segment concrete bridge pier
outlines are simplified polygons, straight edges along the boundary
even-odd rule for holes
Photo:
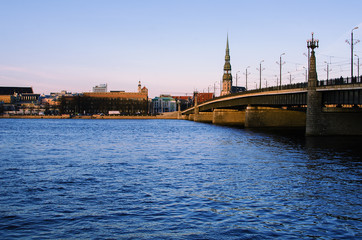
[[[244,127],[245,123],[245,111],[241,111],[230,109],[214,109],[212,123],[218,125],[231,126]]]
[[[325,128],[325,126],[323,126],[325,122],[322,118],[322,96],[320,92],[318,92],[314,89],[308,89],[307,108],[306,129],[306,134],[307,136],[311,136],[326,135]]]
[[[197,122],[212,123],[213,121],[213,112],[199,112],[199,113],[194,115],[194,121]]]
[[[319,125],[321,128],[317,133],[317,135],[357,135],[362,136],[362,109],[354,109],[332,108],[322,108],[320,114]]]
[[[178,118],[178,119],[183,120],[188,120],[188,115],[184,115],[180,114]]]
[[[328,131],[327,131],[325,123],[325,119],[323,119],[322,108],[322,93],[317,91],[316,90],[318,81],[316,69],[316,60],[315,53],[314,49],[318,47],[318,41],[313,39],[313,32],[312,35],[312,40],[308,42],[307,46],[311,49],[310,63],[309,70],[308,79],[307,102],[306,130],[306,135],[308,136],[329,135]]]
[[[245,127],[248,128],[294,128],[305,127],[306,123],[306,115],[304,112],[294,111],[276,108],[266,107],[256,107],[248,106],[245,113]]]

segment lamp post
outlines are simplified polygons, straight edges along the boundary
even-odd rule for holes
[[[292,77],[290,72],[288,72],[288,73],[290,77],[290,85],[292,81]]]
[[[302,54],[308,58],[307,63],[307,71],[306,69],[307,74],[305,75],[308,80],[309,65],[310,51],[308,47],[308,55],[305,53]],[[308,81],[307,79],[306,81]]]
[[[236,88],[238,86],[237,82],[238,78],[238,73],[241,71],[237,71],[236,74],[236,78],[235,76],[236,82],[236,86],[235,84]]]
[[[275,75],[276,79],[276,85],[278,88],[278,82],[279,80],[277,75]]]
[[[222,86],[223,82],[223,79],[221,79],[220,82],[220,95],[219,96],[223,95],[222,94],[222,92],[223,84]]]
[[[304,53],[302,54],[307,57],[307,64],[308,70],[309,72],[310,58],[310,50],[308,47],[308,54]]]
[[[307,83],[308,79],[308,69],[307,68],[303,66],[304,70],[305,68],[305,73],[302,74],[305,75],[305,80]]]
[[[327,73],[327,79],[326,79],[328,82],[329,78],[329,73],[332,69],[329,68],[329,63],[326,61],[323,62],[327,64],[327,68],[325,69],[324,69]]]
[[[316,62],[314,49],[319,47],[319,40],[315,39],[314,38],[314,34],[312,31],[312,38],[311,40],[307,40],[307,45],[308,49],[311,49],[311,53],[310,62],[308,77],[308,89],[315,90],[318,83],[317,77],[316,66]]]
[[[360,67],[359,60],[359,56],[356,54],[353,55],[357,57],[357,65],[358,69],[357,67],[358,71],[358,80],[360,77],[360,70],[359,72]]]
[[[266,69],[264,67],[262,70],[261,63],[265,61],[263,60],[262,60],[259,65],[260,65],[258,70],[258,67],[257,69],[260,73],[260,82],[259,89],[261,89],[261,72]]]
[[[288,72],[288,73],[290,77],[290,84],[291,86],[292,82],[295,78],[293,77],[292,79],[292,75],[291,72]]]
[[[217,81],[215,82],[214,83],[214,97],[216,97],[216,83],[218,83],[218,81]]]
[[[245,88],[247,92],[248,87],[247,86],[247,79],[249,74],[250,76],[250,73],[248,73],[248,68],[250,68],[250,67],[249,65],[246,69],[245,73],[242,73],[245,75],[246,79],[246,83]]]
[[[209,88],[210,90],[210,86],[212,90],[212,85],[209,85],[208,88],[208,93],[210,93]]]
[[[282,55],[285,55],[285,53],[282,53],[280,56],[280,61],[279,62],[275,62],[280,65],[280,77],[279,81],[280,79],[280,84],[279,85],[281,90],[282,80],[282,65],[286,63],[284,62],[282,62]]]
[[[351,34],[351,41],[350,43],[347,39],[346,42],[346,43],[350,44],[351,48],[351,80],[353,83],[353,45],[358,43],[359,42],[361,41],[357,40],[354,42],[353,37],[353,30],[355,30],[359,28],[357,27],[356,27],[352,29]]]

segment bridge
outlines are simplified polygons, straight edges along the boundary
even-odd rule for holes
[[[248,91],[228,95],[212,99],[196,106],[189,108],[181,113],[188,115],[194,113],[197,106],[198,111],[206,112],[221,108],[244,110],[248,106],[261,106],[287,108],[292,108],[302,110],[306,110],[307,102],[307,83],[300,83],[296,84],[285,85],[281,87],[271,87],[258,90]],[[331,80],[318,82],[318,86],[316,91],[322,93],[322,102],[323,106],[333,107],[351,107],[349,106],[357,107],[362,105],[362,78],[354,78],[352,82],[350,78],[340,78]]]
[[[318,117],[315,121],[311,123],[313,130],[306,135],[362,135],[362,77],[357,77],[353,78],[341,78],[322,81],[316,81],[315,89],[310,89],[310,83],[302,83],[286,85],[279,87],[272,87],[256,90],[242,92],[219,97],[207,101],[180,112],[179,118],[201,122],[213,123],[221,125],[236,126],[250,128],[288,128],[307,127],[308,111],[308,92],[314,92],[317,96],[315,103]]]
[[[227,95],[212,99],[201,104],[197,104],[197,98],[194,106],[182,112],[179,110],[179,118],[191,120],[198,122],[209,122],[215,124],[236,126],[240,126],[248,128],[305,128],[306,135],[311,136],[340,135],[362,135],[362,85],[361,76],[348,78],[341,78],[323,81],[317,81],[316,61],[314,49],[318,47],[319,42],[313,38],[312,32],[312,39],[307,41],[307,46],[311,51],[311,55],[309,59],[309,65],[308,82],[268,88],[232,94],[228,94],[232,84],[231,79],[231,71],[229,51],[227,41],[223,81],[223,93]],[[353,76],[353,70],[350,75]]]

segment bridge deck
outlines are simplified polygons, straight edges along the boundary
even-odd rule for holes
[[[238,93],[212,99],[198,105],[199,111],[211,111],[218,108],[244,108],[249,105],[270,106],[280,107],[281,106],[305,106],[307,103],[307,86],[305,82],[300,84],[296,84],[283,86],[281,91],[275,87]],[[362,82],[357,83],[353,83],[338,85],[329,85],[321,84],[317,87],[317,91],[323,93],[323,104],[333,104],[338,105],[345,104],[362,105]],[[189,114],[194,112],[194,106],[182,112],[182,114]]]

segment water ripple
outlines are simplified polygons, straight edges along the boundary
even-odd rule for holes
[[[216,239],[362,239],[361,184],[362,178],[360,138],[307,138],[295,132],[264,132],[230,128],[184,121],[162,120],[107,120],[103,121],[71,120],[38,120],[0,119],[0,139],[6,139],[6,144],[0,144],[0,239]]]

